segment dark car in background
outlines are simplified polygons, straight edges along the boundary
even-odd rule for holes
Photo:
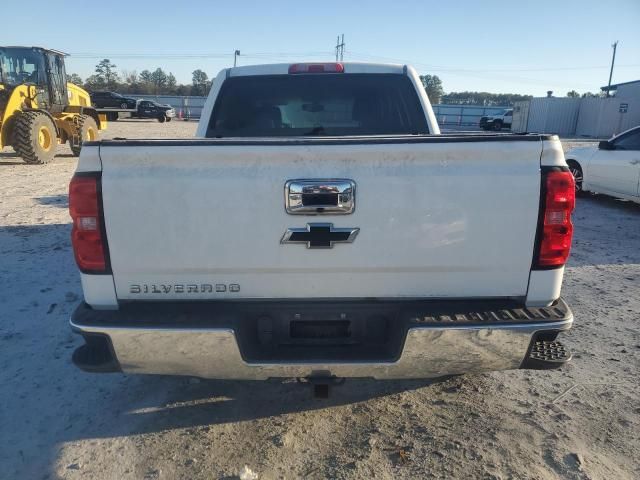
[[[126,97],[117,93],[108,91],[97,91],[90,93],[90,95],[93,106],[100,108],[114,108],[126,110],[127,109],[137,109],[137,100],[132,98]]]
[[[161,123],[171,120],[175,115],[175,110],[171,105],[165,104],[160,104],[157,102],[150,100],[142,100],[138,102],[137,111],[131,114],[132,118],[155,118]]]

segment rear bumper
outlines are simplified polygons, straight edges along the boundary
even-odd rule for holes
[[[242,324],[248,312],[276,311],[293,312],[307,308],[304,303],[286,304],[280,308],[277,303],[253,303],[193,305],[146,304],[114,311],[94,311],[84,303],[78,307],[71,318],[71,327],[86,338],[87,344],[76,351],[74,361],[80,368],[90,371],[121,371],[131,373],[182,375],[216,379],[244,379],[259,380],[274,377],[372,377],[378,379],[434,378],[446,375],[524,368],[532,343],[541,338],[554,339],[557,333],[571,328],[573,316],[567,304],[560,300],[554,306],[545,308],[514,308],[512,304],[497,309],[495,302],[483,305],[478,302],[407,302],[367,304],[365,312],[378,311],[389,315],[389,324],[398,331],[397,352],[392,348],[378,358],[367,354],[361,357],[350,355],[356,348],[345,344],[337,348],[312,345],[296,350],[294,355],[267,355],[259,346],[257,351],[246,338],[252,334]],[[329,305],[334,312],[345,311],[342,318],[351,318],[354,312],[365,309],[363,304],[333,304]],[[308,358],[299,352],[313,351]],[[324,359],[321,352],[333,352]],[[97,346],[96,354],[88,356]],[[322,315],[328,315],[326,307]]]

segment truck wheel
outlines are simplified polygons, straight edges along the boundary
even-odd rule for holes
[[[167,118],[163,115],[162,115],[158,117],[158,121],[161,123],[164,123],[166,119]]]
[[[45,164],[52,160],[54,156],[57,143],[57,137],[55,125],[48,115],[42,112],[34,111],[27,111],[19,114],[15,120],[12,138],[12,145],[17,154],[22,157],[25,162],[29,164]]]
[[[113,122],[117,121],[119,118],[119,116],[117,112],[108,112],[107,115],[107,120]]]
[[[503,124],[502,121],[498,121],[500,120],[496,121],[495,120],[493,127],[495,131],[501,131],[502,129]]]
[[[568,160],[567,163],[570,171],[574,177],[576,193],[580,193],[583,192],[583,172],[581,166],[574,160]]]
[[[80,144],[76,145],[70,144],[71,149],[74,156],[79,156],[84,141],[94,141],[98,139],[98,128],[94,119],[87,115],[80,115],[77,119],[77,134],[80,139]]]
[[[170,117],[166,117],[166,121],[169,122],[171,122],[172,118]]]

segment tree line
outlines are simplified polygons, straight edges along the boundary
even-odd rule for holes
[[[606,97],[606,93],[604,92],[593,93],[591,92],[586,92],[581,94],[574,90],[570,90],[572,91],[567,92],[566,97],[575,98],[602,98]]]
[[[459,105],[488,106],[512,106],[516,101],[529,100],[534,97],[530,95],[513,94],[507,93],[497,94],[486,92],[480,92],[470,91],[445,93],[443,87],[441,79],[436,75],[425,75],[419,76],[432,104],[438,104],[436,103]]]
[[[505,93],[497,94],[486,92],[480,92],[470,91],[445,93],[443,87],[441,79],[436,75],[422,75],[420,78],[432,104],[439,104],[485,106],[513,106],[515,102],[530,100],[534,97],[531,95],[526,95]],[[597,94],[586,92],[581,94],[574,90],[567,92],[566,97],[577,98],[589,98],[606,96],[602,92]]]
[[[211,81],[205,71],[199,69],[192,71],[192,84],[178,84],[176,78],[171,72],[167,73],[159,67],[152,71],[146,69],[140,72],[134,71],[117,71],[117,66],[108,59],[103,59],[95,66],[95,73],[83,80],[80,76],[74,73],[68,76],[69,81],[84,88],[89,91],[109,90],[124,94],[178,95],[183,96],[206,96],[211,86]]]
[[[197,69],[192,72],[192,84],[178,84],[176,78],[171,72],[167,73],[159,67],[152,71],[146,69],[140,72],[134,71],[123,71],[118,73],[117,66],[108,59],[103,59],[96,65],[94,74],[83,80],[80,76],[74,73],[69,76],[69,81],[90,91],[109,90],[124,94],[178,95],[183,96],[207,96],[212,82],[203,70]],[[432,104],[472,105],[485,106],[512,106],[516,101],[530,100],[533,96],[527,95],[504,93],[499,94],[470,91],[445,93],[443,87],[441,79],[436,75],[422,75],[420,78]],[[603,93],[594,94],[590,92],[580,94],[573,89],[566,94],[567,97],[601,97]]]

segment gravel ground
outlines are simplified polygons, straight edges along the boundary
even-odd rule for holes
[[[290,381],[248,382],[210,381],[167,377],[83,374],[72,366],[69,355],[82,341],[70,332],[67,319],[82,293],[70,248],[66,188],[77,161],[61,146],[59,155],[49,166],[26,166],[7,149],[0,153],[0,388],[0,479],[197,479],[236,478],[245,464],[262,478],[444,478],[625,479],[640,478],[640,388],[637,383],[640,361],[640,206],[598,196],[580,197],[575,215],[576,233],[572,257],[566,272],[563,294],[574,310],[577,324],[564,338],[574,353],[574,362],[559,371],[515,371],[463,376],[432,382],[396,382],[350,381],[333,391],[330,400],[311,399],[310,391]],[[194,133],[195,123],[122,121],[110,124],[105,136],[154,137],[188,137]]]

